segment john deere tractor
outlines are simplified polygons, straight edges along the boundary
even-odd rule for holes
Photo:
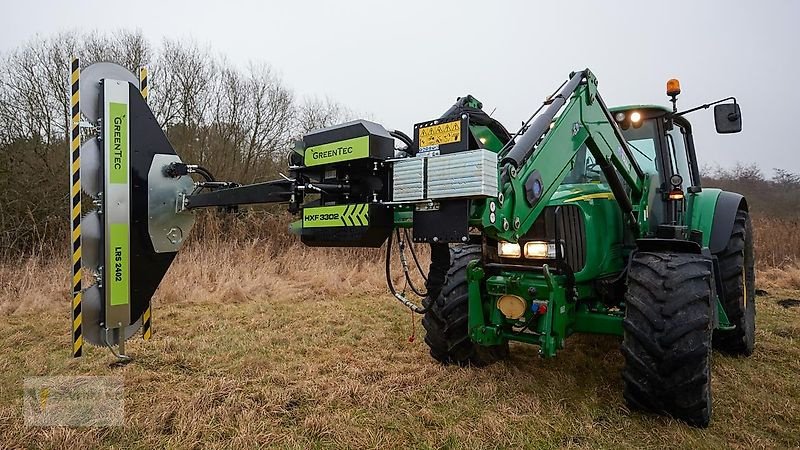
[[[124,358],[124,341],[150,319],[150,299],[192,225],[194,209],[283,202],[300,219],[291,226],[308,246],[386,247],[387,282],[392,295],[423,318],[430,355],[441,363],[480,367],[508,357],[510,340],[535,345],[544,359],[554,357],[574,333],[617,335],[622,338],[624,397],[631,408],[667,414],[699,427],[709,424],[712,406],[710,384],[712,347],[736,356],[753,353],[755,311],[752,228],[746,200],[741,195],[701,186],[691,126],[685,114],[713,106],[717,133],[733,133],[741,131],[740,107],[732,97],[683,111],[677,109],[678,81],[671,79],[666,87],[672,108],[644,105],[608,108],[598,92],[598,81],[588,69],[573,73],[514,134],[484,112],[481,103],[471,96],[462,97],[439,117],[415,124],[411,136],[362,119],[310,132],[289,152],[287,174],[275,181],[248,185],[216,180],[208,169],[181,161],[158,126],[132,75],[117,66],[107,64],[83,70],[89,82],[80,82],[81,95],[90,102],[83,115],[94,126],[98,139],[79,145],[91,167],[76,179],[91,177],[90,192],[98,209],[84,228],[84,265],[94,272],[98,283],[84,291],[78,283],[73,304],[73,350],[79,355],[83,340],[114,349]],[[419,268],[426,280],[424,288],[411,286],[418,300],[396,290],[391,272],[393,246],[408,282],[410,267]],[[423,272],[413,244],[430,245],[431,263]]]

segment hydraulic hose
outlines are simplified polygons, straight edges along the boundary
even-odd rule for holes
[[[396,231],[400,253],[399,252],[402,267],[404,272],[404,276],[407,284],[413,292],[417,295],[424,298],[427,294],[427,292],[423,292],[418,289],[414,284],[411,278],[410,273],[408,266],[408,262],[404,252],[405,248],[405,243],[408,239],[407,238],[407,233],[405,233],[406,238],[405,240],[401,238],[399,228]],[[412,255],[414,252],[412,244],[411,247]],[[423,273],[423,278],[426,278]],[[415,261],[416,259],[415,255],[414,257]]]
[[[391,278],[391,252],[393,239],[390,237],[387,243],[385,270],[387,285],[390,291],[395,298],[412,311],[418,314],[423,314],[428,311],[428,307],[424,307],[416,304],[412,301],[408,299],[400,293],[397,292]]]
[[[418,271],[427,284],[428,278],[422,268],[413,245],[411,245],[410,250],[414,261]],[[404,228],[404,236],[406,241],[411,242],[408,235],[408,230]]]
[[[408,135],[403,132],[399,130],[394,130],[389,132],[391,136],[396,138],[406,144],[407,148],[402,150],[408,154],[414,156],[416,153],[413,148],[413,141]]]
[[[194,172],[199,174],[204,177],[207,181],[212,182],[216,181],[215,178],[211,172],[207,169],[201,166],[197,166],[194,170]]]

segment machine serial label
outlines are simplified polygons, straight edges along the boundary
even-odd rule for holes
[[[360,137],[310,147],[305,150],[304,163],[307,166],[313,166],[333,163],[368,157],[370,153],[369,148],[369,136],[362,136]]]
[[[460,142],[461,138],[461,120],[420,128],[419,131],[419,148],[429,147],[452,143]]]
[[[361,204],[341,205],[309,208],[305,208],[303,212],[303,228],[342,227],[357,227],[369,225],[369,205],[365,203]]]
[[[121,305],[127,305],[129,302],[129,235],[128,224],[110,224],[109,243],[111,258],[106,270],[111,270],[107,273],[106,278],[110,284],[110,288],[114,294],[111,298],[110,302],[112,306]]]
[[[105,315],[104,320],[112,329],[119,324],[126,326],[130,323],[130,305],[131,301],[130,282],[131,181],[130,168],[130,153],[131,147],[129,94],[131,85],[124,81],[106,79],[104,85],[104,113],[103,117],[104,169],[103,216],[105,232],[104,237],[104,260],[103,279],[105,295]]]

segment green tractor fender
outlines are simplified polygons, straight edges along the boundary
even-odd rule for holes
[[[743,195],[718,189],[704,188],[701,192],[692,194],[692,204],[690,210],[690,229],[702,231],[703,239],[703,247],[708,247],[712,254],[717,254],[725,249],[732,231],[737,211],[748,208],[747,202]]]
[[[713,255],[722,252],[725,248],[730,238],[732,232],[737,211],[742,210],[748,210],[747,202],[744,196],[733,192],[721,191],[717,200],[713,223],[711,230],[709,247]]]

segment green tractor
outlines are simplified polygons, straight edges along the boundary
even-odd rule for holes
[[[755,338],[755,281],[752,228],[745,197],[716,189],[702,188],[690,123],[683,115],[712,104],[677,113],[674,102],[680,87],[671,79],[667,89],[673,100],[673,110],[648,104],[607,109],[594,89],[596,81],[587,71],[574,91],[562,96],[570,101],[537,139],[520,157],[499,149],[509,176],[497,196],[472,215],[472,224],[482,230],[480,243],[451,248],[445,281],[432,289],[440,294],[430,299],[423,321],[431,356],[444,363],[481,366],[507,357],[509,340],[538,345],[542,357],[553,357],[572,333],[612,334],[622,336],[624,397],[632,408],[665,413],[697,426],[707,426],[711,412],[711,346],[731,355],[751,355]],[[735,101],[714,109],[719,134],[741,131],[741,114]]]
[[[574,332],[622,336],[624,396],[631,408],[667,414],[697,426],[707,426],[711,413],[711,347],[730,354],[747,355],[753,352],[755,308],[752,229],[746,200],[739,194],[701,187],[691,126],[685,114],[712,106],[718,133],[740,132],[742,115],[733,97],[681,112],[677,110],[678,81],[667,82],[673,107],[635,106],[608,109],[597,90],[597,79],[588,69],[573,73],[514,134],[484,112],[481,103],[471,96],[462,97],[439,118],[415,124],[412,136],[361,120],[309,132],[288,155],[288,174],[278,180],[248,185],[216,180],[208,169],[180,161],[134,84],[135,77],[108,65],[88,68],[89,122],[95,122],[100,145],[87,146],[93,197],[102,214],[84,227],[85,257],[99,282],[84,291],[77,283],[73,305],[73,353],[78,357],[83,341],[124,352],[124,343],[140,325],[150,323],[150,299],[191,227],[193,209],[284,202],[300,219],[291,226],[308,246],[386,247],[387,284],[393,296],[422,317],[431,356],[441,363],[480,367],[508,357],[510,340],[539,346],[541,357],[552,358]],[[431,261],[424,288],[412,286],[418,301],[396,291],[390,269],[395,241],[407,282],[412,280],[405,250],[409,246],[416,267],[424,273],[411,242],[430,245]],[[75,270],[81,269],[79,244]]]

